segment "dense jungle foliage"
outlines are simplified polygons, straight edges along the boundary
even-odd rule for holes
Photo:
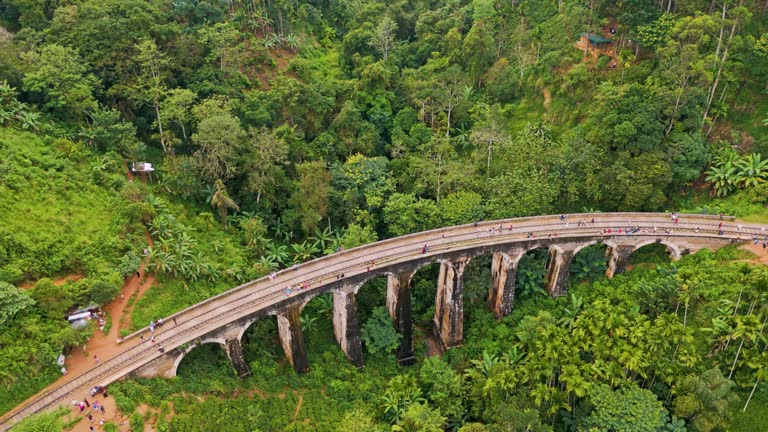
[[[338,250],[420,230],[487,219],[551,213],[680,210],[732,214],[752,221],[768,221],[768,94],[768,3],[757,0],[559,0],[537,1],[453,0],[280,0],[4,0],[0,7],[0,412],[5,412],[55,379],[57,354],[85,341],[94,329],[72,330],[61,317],[73,308],[108,302],[144,259],[159,281],[136,304],[130,320],[133,330],[249,279]],[[255,377],[236,381],[217,350],[195,349],[178,381],[127,382],[115,391],[126,414],[148,401],[160,410],[131,417],[137,431],[148,421],[160,430],[285,430],[639,430],[754,430],[768,424],[768,394],[760,384],[766,378],[764,269],[737,262],[738,252],[701,253],[673,266],[652,251],[634,257],[642,266],[624,277],[603,281],[604,251],[594,246],[575,257],[570,297],[553,301],[542,294],[545,254],[535,251],[523,258],[517,281],[519,303],[511,316],[497,323],[482,308],[488,270],[478,262],[468,277],[466,345],[410,369],[398,369],[391,353],[399,338],[384,317],[381,281],[374,281],[361,297],[361,319],[369,357],[362,372],[345,365],[331,334],[327,298],[313,300],[304,315],[312,372],[295,376],[281,359],[273,322],[254,325],[248,355]],[[414,280],[414,318],[421,329],[431,326],[435,268],[422,270]],[[151,162],[157,171],[130,180],[125,173],[137,161]],[[611,43],[584,44],[589,34],[606,36]],[[38,419],[55,430],[56,417]]]

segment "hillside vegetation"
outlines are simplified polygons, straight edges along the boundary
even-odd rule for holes
[[[768,3],[755,0],[569,0],[551,1],[441,0],[314,0],[295,2],[268,0],[6,0],[0,3],[0,326],[0,413],[54,380],[56,355],[84,342],[92,330],[72,331],[61,319],[69,310],[113,299],[126,276],[134,274],[142,261],[158,281],[131,308],[131,331],[238,284],[343,248],[440,226],[527,215],[603,211],[689,211],[730,214],[766,223],[768,198]],[[597,430],[747,430],[768,411],[764,389],[764,270],[735,251],[696,255],[677,265],[646,249],[636,257],[640,270],[606,283],[604,250],[596,245],[575,257],[571,298],[552,300],[542,294],[546,253],[533,251],[520,261],[516,311],[503,322],[492,321],[482,307],[489,270],[478,268],[467,273],[467,345],[409,370],[395,368],[392,351],[397,336],[384,318],[382,285],[374,282],[361,297],[360,313],[371,357],[364,372],[345,368],[331,336],[327,297],[311,302],[303,316],[314,368],[308,376],[295,376],[280,358],[273,322],[254,326],[249,356],[254,379],[234,381],[219,352],[203,349],[180,381],[127,382],[114,391],[125,414],[133,413],[137,403],[162,395],[161,411],[131,417],[136,431],[146,421],[168,430],[219,430],[224,419],[231,429],[252,430],[252,425],[202,412],[238,412],[262,429],[438,431]],[[414,319],[421,329],[432,325],[435,267],[414,277]],[[152,176],[129,172],[133,162],[153,163]],[[303,393],[308,412],[288,413]],[[605,320],[614,329],[584,329]],[[261,389],[269,394],[264,400],[249,399]],[[58,420],[45,416],[46,429]]]

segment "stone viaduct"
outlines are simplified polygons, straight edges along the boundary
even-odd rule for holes
[[[567,295],[572,259],[582,248],[598,243],[606,245],[608,260],[607,276],[612,277],[624,270],[633,251],[655,242],[664,245],[673,260],[703,248],[715,250],[723,246],[748,240],[754,235],[762,235],[764,226],[710,216],[685,214],[675,224],[667,214],[641,213],[594,213],[570,215],[564,219],[558,215],[492,221],[433,230],[382,241],[323,257],[239,286],[168,317],[165,326],[155,332],[157,347],[139,340],[138,335],[148,330],[143,329],[121,340],[123,351],[70,381],[32,398],[0,418],[0,430],[4,430],[24,417],[75,399],[93,385],[106,385],[125,377],[173,377],[185,355],[200,344],[217,343],[222,346],[236,371],[242,376],[251,374],[240,343],[245,332],[256,321],[272,315],[276,317],[281,344],[288,360],[297,372],[309,369],[300,322],[301,309],[313,298],[326,292],[333,296],[333,323],[335,338],[351,363],[361,368],[364,362],[356,297],[362,286],[373,278],[387,277],[386,305],[398,332],[403,336],[396,355],[402,365],[414,362],[410,282],[417,270],[430,263],[440,263],[433,326],[435,335],[446,349],[461,344],[463,335],[463,274],[468,262],[479,256],[491,256],[491,282],[487,297],[488,307],[500,319],[513,309],[517,268],[522,256],[535,249],[547,249],[549,256],[546,271],[547,290],[551,296]],[[170,318],[175,318],[179,324],[173,326]]]

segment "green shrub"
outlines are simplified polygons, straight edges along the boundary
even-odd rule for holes
[[[131,432],[144,432],[144,419],[139,413],[135,413],[131,415],[129,423]]]
[[[120,262],[117,269],[121,275],[125,278],[130,276],[134,274],[138,270],[142,260],[140,256],[132,251],[130,251],[121,257]]]
[[[89,300],[95,304],[102,305],[110,302],[120,291],[121,287],[119,284],[111,283],[107,281],[97,280],[90,286]]]
[[[64,408],[53,412],[40,414],[25,419],[13,427],[13,431],[26,432],[60,432],[65,427],[60,418],[66,411]]]
[[[7,283],[15,284],[22,281],[24,276],[22,271],[15,265],[10,264],[0,267],[0,281],[9,282]]]

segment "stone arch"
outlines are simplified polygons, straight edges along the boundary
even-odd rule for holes
[[[331,293],[336,292],[351,290],[352,294],[358,295],[363,286],[376,279],[381,278],[387,278],[396,274],[392,271],[383,271],[372,274],[357,282],[348,284],[344,284],[339,287],[335,288],[330,291]],[[350,289],[349,287],[353,287]]]
[[[598,277],[602,274],[605,274],[608,268],[611,257],[611,250],[615,247],[615,243],[604,241],[601,239],[597,239],[581,243],[574,247],[570,257],[571,263],[568,277],[570,284],[574,282],[580,282],[591,276]],[[593,247],[595,251],[601,248],[600,255],[604,261],[599,266],[592,261],[585,261],[589,265],[587,273],[582,273],[585,268],[575,266],[582,262],[583,256],[578,255]]]
[[[579,245],[573,251],[573,255],[574,257],[582,250],[590,246],[598,244],[604,244],[607,246],[611,246],[608,242],[604,242],[601,240],[592,240]]]
[[[226,353],[226,342],[223,338],[213,337],[210,338],[205,338],[201,339],[199,343],[192,344],[189,346],[181,350],[180,354],[178,356],[174,361],[172,367],[170,371],[172,376],[177,376],[178,368],[180,364],[187,354],[196,348],[205,344],[218,343]]]
[[[474,304],[473,302],[489,303],[490,293],[494,284],[494,280],[498,278],[498,269],[494,269],[494,259],[498,253],[504,253],[493,250],[480,249],[465,261],[462,277],[463,281],[463,301],[466,306]],[[467,318],[466,312],[469,308],[464,306],[463,312]]]
[[[653,238],[641,242],[634,246],[630,255],[630,256],[642,247],[650,245],[656,243],[664,245],[666,247],[671,259],[674,261],[680,259],[681,255],[681,252],[679,247],[673,243],[663,239],[659,238]]]
[[[562,253],[563,251],[562,247],[556,244],[548,244],[539,242],[535,242],[525,246],[518,254],[511,255],[510,258],[516,270],[514,276],[514,286],[516,291],[521,290],[520,279],[520,265],[527,256],[531,256],[537,251],[541,251],[548,256],[544,261],[541,269],[544,273],[544,284],[546,284],[546,275],[551,259],[549,252],[552,249]],[[517,292],[514,294],[517,299]],[[546,288],[546,286],[542,286],[542,288]]]
[[[261,320],[267,318],[271,316],[276,316],[278,312],[273,310],[263,314],[258,314],[248,318],[240,327],[238,331],[236,336],[237,340],[242,343],[244,335],[252,325]],[[303,305],[301,306],[303,309]]]

